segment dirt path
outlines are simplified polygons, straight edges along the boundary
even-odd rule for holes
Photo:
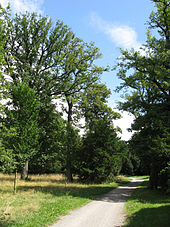
[[[126,199],[131,193],[134,190],[140,185],[143,180],[141,179],[133,179],[132,182],[113,190],[101,197],[96,200],[91,202],[84,206],[73,211],[71,211],[69,215],[61,217],[61,219],[55,224],[50,227],[120,227],[123,223],[125,219],[124,203]]]

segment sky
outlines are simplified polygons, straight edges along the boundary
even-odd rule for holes
[[[154,4],[149,0],[8,0],[0,0],[3,7],[10,3],[12,11],[16,13],[28,11],[50,16],[55,24],[56,20],[61,20],[72,29],[76,36],[82,39],[86,42],[94,42],[102,54],[102,58],[96,61],[96,65],[105,66],[109,65],[111,68],[116,64],[117,58],[121,55],[120,48],[127,49],[135,48],[137,51],[146,40],[146,23],[152,10],[154,10]],[[109,89],[113,92],[108,101],[109,106],[116,108],[116,103],[121,100],[119,93],[115,93],[114,91],[121,82],[116,75],[116,71],[113,71],[102,74],[101,78],[101,82],[106,84]],[[133,116],[129,116],[127,112],[122,113],[123,118],[114,122],[115,126],[122,128],[122,140],[128,140],[132,134],[127,131],[133,121]]]

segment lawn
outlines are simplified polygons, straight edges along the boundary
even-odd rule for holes
[[[3,227],[11,226],[37,227],[41,227],[46,226],[57,221],[57,217],[67,214],[69,210],[71,210],[81,206],[85,204],[99,196],[117,187],[121,184],[127,181],[125,178],[119,178],[118,183],[112,183],[96,185],[97,184],[81,184],[77,183],[65,184],[64,176],[60,175],[31,175],[29,181],[25,181],[18,179],[18,185],[16,194],[13,193],[13,183],[14,175],[8,175],[0,174],[0,226]]]
[[[132,193],[131,197],[129,198],[125,204],[125,207],[129,215],[126,221],[125,227],[169,227],[170,225],[170,196],[164,194],[160,191],[155,191],[147,189],[147,181],[145,181],[143,185]]]

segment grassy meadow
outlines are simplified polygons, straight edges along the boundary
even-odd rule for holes
[[[141,186],[136,190],[134,191],[125,204],[125,208],[129,215],[126,221],[125,227],[169,227],[170,225],[170,195],[163,194],[163,192],[159,191],[149,190],[147,187],[147,182],[145,178],[145,181],[142,186]]]
[[[0,174],[0,226],[5,227],[10,226],[39,227],[48,226],[48,225],[57,221],[57,217],[67,214],[69,210],[74,209],[83,205],[114,188],[127,181],[126,178],[121,177],[116,181],[120,183],[96,184],[81,184],[77,183],[65,184],[65,178],[61,175],[57,175],[53,174],[49,175],[29,175],[29,181],[20,180],[20,176],[18,176],[17,188],[17,192],[15,195],[13,192],[13,185],[14,175],[10,175]]]

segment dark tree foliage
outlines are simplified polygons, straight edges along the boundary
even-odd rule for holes
[[[65,126],[66,128],[65,123],[61,116],[55,109],[55,105],[49,102],[48,105],[48,110],[46,104],[46,109],[41,111],[41,114],[39,120],[40,133],[40,137],[39,141],[40,147],[39,152],[31,159],[29,163],[30,167],[30,173],[37,173],[37,174],[61,172],[62,166],[63,168],[62,158],[64,150],[64,145],[63,147],[64,140]]]
[[[122,165],[122,159],[119,148],[119,142],[115,130],[109,121],[102,119],[98,119],[93,121],[93,127],[86,134],[83,139],[83,147],[80,153],[80,162],[78,172],[79,177],[82,181],[86,181],[100,183],[107,180],[112,175],[116,176],[120,172]]]
[[[150,175],[150,188],[157,188],[158,182],[158,175],[161,169],[165,167],[170,157],[170,151],[169,147],[170,133],[169,127],[170,123],[169,118],[170,101],[169,86],[169,78],[170,68],[169,64],[170,60],[170,47],[169,42],[170,32],[170,4],[169,0],[160,0],[155,2],[154,0],[157,11],[151,13],[148,24],[148,29],[147,34],[148,36],[146,44],[141,48],[142,52],[132,50],[130,51],[122,51],[122,56],[118,65],[119,71],[118,75],[123,81],[122,85],[117,89],[130,88],[132,90],[131,94],[125,95],[126,102],[120,104],[120,108],[132,112],[136,117],[132,129],[136,131],[130,143],[134,148],[145,165],[146,169]],[[151,32],[153,30],[158,33],[154,37]]]
[[[80,179],[86,181],[96,182],[100,182],[104,181],[113,175],[116,175],[121,171],[122,155],[119,148],[120,146],[119,140],[117,136],[115,128],[113,127],[112,120],[118,118],[119,114],[113,111],[107,104],[107,99],[111,93],[104,84],[94,83],[87,88],[82,94],[81,104],[82,110],[82,115],[84,116],[86,124],[86,132],[83,138],[82,145],[83,146],[80,152],[79,159],[80,164],[79,165],[78,174]]]

